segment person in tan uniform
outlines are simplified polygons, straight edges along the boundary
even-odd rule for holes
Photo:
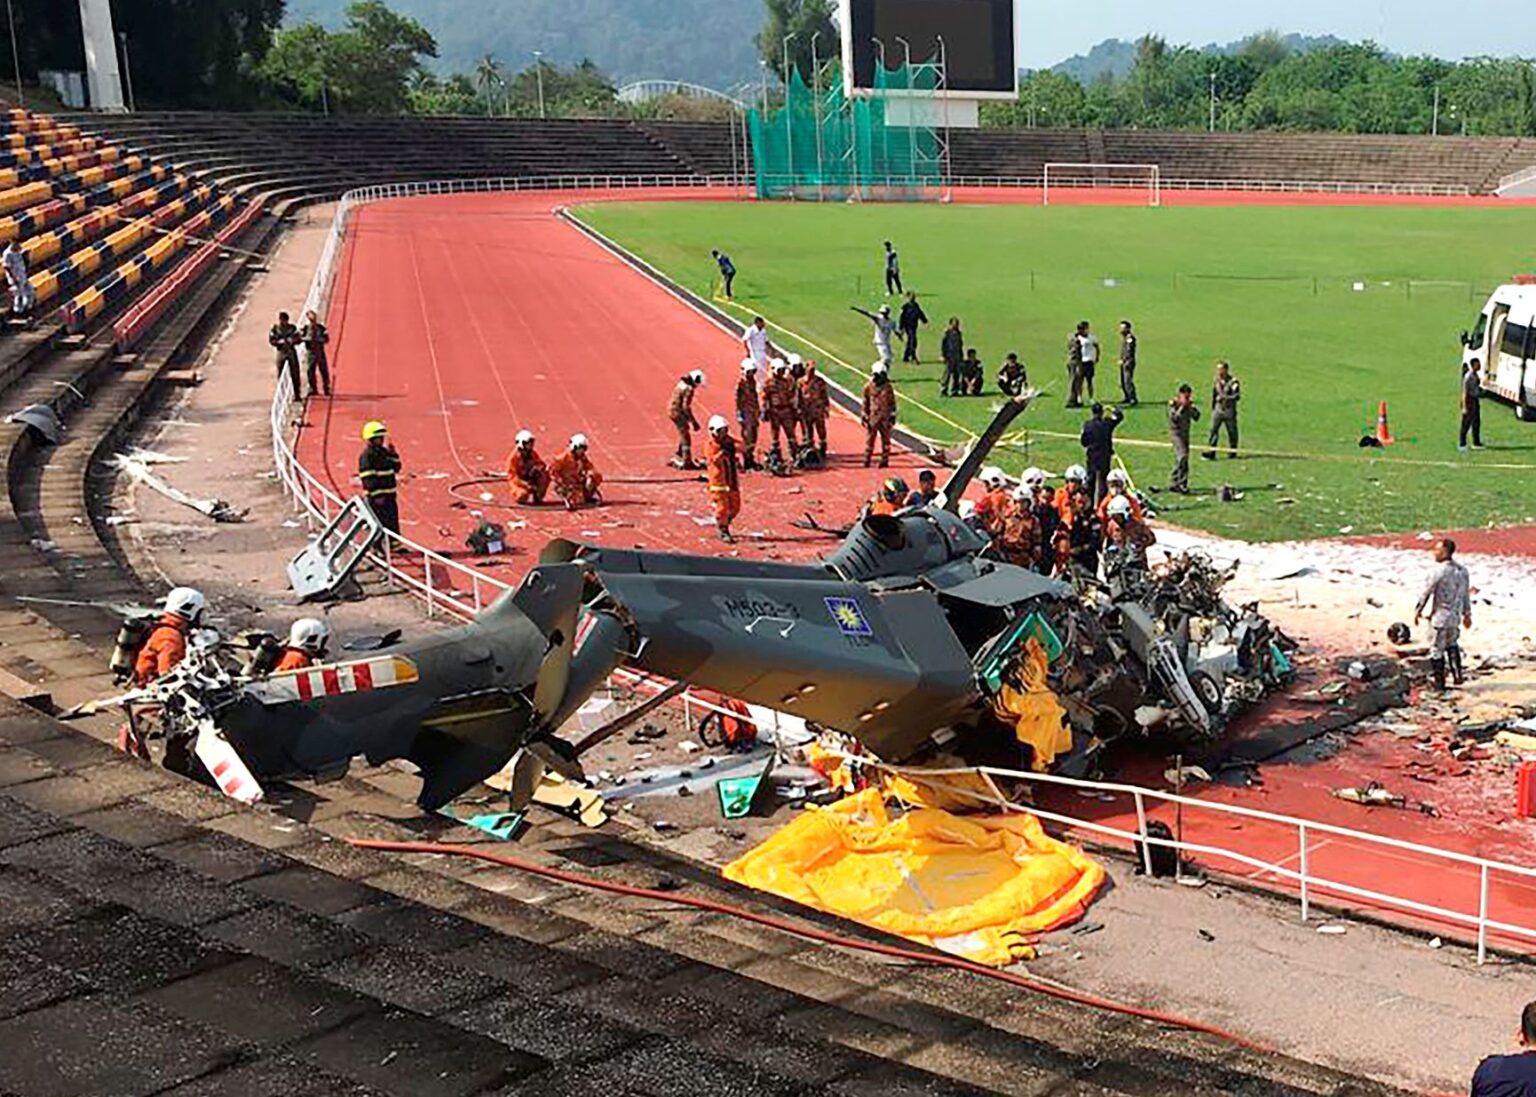
[[[741,375],[735,393],[737,418],[741,433],[741,468],[748,470],[760,468],[755,457],[762,412],[755,361],[748,356],[741,361]]]
[[[782,359],[773,359],[772,372],[763,390],[763,415],[769,425],[771,450],[783,460],[787,452],[780,448],[781,431],[788,445],[787,454],[792,457],[798,445],[797,435],[800,418],[797,389],[788,363]]]
[[[862,413],[861,419],[866,431],[864,466],[870,467],[876,442],[880,441],[881,451],[880,467],[889,467],[891,439],[897,416],[895,391],[889,380],[888,369],[884,362],[877,362],[872,366],[870,379],[863,390]]]
[[[675,467],[686,470],[695,470],[701,467],[692,458],[692,431],[699,430],[700,426],[693,410],[694,393],[705,382],[702,370],[694,370],[680,378],[673,392],[667,414],[678,435],[678,444],[671,464]]]
[[[827,424],[830,406],[828,386],[826,380],[818,374],[815,361],[806,361],[804,373],[798,383],[799,408],[803,423],[804,443],[807,447],[815,447],[824,460],[827,455]]]

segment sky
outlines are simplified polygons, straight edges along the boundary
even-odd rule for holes
[[[1043,4],[1038,0],[1021,0],[1022,20],[1019,65],[1024,68],[1048,67],[1107,38],[1135,39],[1146,33],[1158,33],[1174,44],[1226,43],[1267,27],[1310,35],[1332,34],[1347,40],[1373,39],[1392,52],[1408,55],[1427,54],[1453,59],[1487,54],[1536,57],[1536,0],[1462,0],[1450,5],[1441,0],[1096,0],[1077,0],[1070,4]]]

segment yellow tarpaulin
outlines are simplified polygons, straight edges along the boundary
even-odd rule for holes
[[[1058,755],[1070,751],[1072,746],[1072,732],[1066,721],[1066,714],[1056,696],[1047,686],[1048,658],[1038,641],[1031,637],[1016,665],[1022,688],[1016,688],[1010,683],[1004,683],[993,703],[999,719],[1013,723],[1018,740],[1032,748],[1032,770],[1046,773]]]
[[[1104,870],[1079,850],[1046,836],[1036,818],[1023,814],[961,818],[937,809],[920,809],[893,821],[887,813],[880,789],[871,788],[822,810],[810,810],[723,870],[733,881],[985,964],[1000,965],[1033,957],[1032,937],[1078,918],[1104,884]]]

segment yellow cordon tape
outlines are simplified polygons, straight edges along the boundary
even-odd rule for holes
[[[1536,464],[1492,462],[1463,462],[1437,459],[1391,458],[1372,454],[1368,459],[1385,465],[1474,470],[1536,471]],[[713,300],[715,304],[751,315],[763,315],[767,326],[831,361],[857,374],[863,371],[805,336],[776,322],[760,311],[735,301],[716,296]],[[1263,458],[1281,460],[1306,460],[1358,464],[1358,458],[1345,455],[1245,449],[1240,452],[1244,458]],[[1065,432],[1027,428],[1003,437],[996,446],[1000,449],[1018,448],[1027,436],[1078,443],[1081,435]],[[958,431],[965,442],[974,441],[980,435],[897,387],[898,398]],[[1116,436],[1116,445],[1171,451],[1170,442]],[[937,447],[943,448],[943,441],[918,435]],[[1202,448],[1192,440],[1191,449],[1196,452]],[[1041,390],[1041,395],[1046,395],[1050,390]]]

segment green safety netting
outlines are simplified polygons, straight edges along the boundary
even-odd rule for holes
[[[942,107],[937,91],[942,78],[938,66],[918,64],[889,70],[877,64],[874,93],[846,97],[840,76],[835,74],[819,90],[808,86],[794,69],[782,108],[770,111],[754,110],[749,119],[758,198],[936,200],[944,194],[946,169],[941,133]]]

